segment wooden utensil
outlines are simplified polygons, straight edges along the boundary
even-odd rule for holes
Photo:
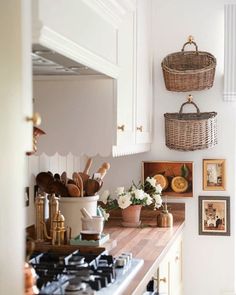
[[[78,173],[77,176],[78,186],[80,189],[80,193],[82,198],[84,195],[84,186],[83,181],[80,175]]]
[[[40,172],[36,177],[36,182],[39,187],[42,191],[42,192],[51,193],[50,190],[50,186],[54,181],[53,175],[51,173],[47,172]]]
[[[67,184],[67,188],[70,196],[73,197],[80,197],[81,195],[80,190],[77,185],[73,184]]]
[[[100,182],[98,180],[94,179],[88,179],[85,184],[85,188],[86,196],[91,196],[95,195],[95,193],[99,190],[101,186],[100,187]]]
[[[87,161],[83,172],[80,172],[78,173],[81,177],[83,181],[84,186],[85,184],[85,183],[89,178],[90,177],[89,174],[88,174],[91,167],[93,161],[92,158],[89,158]]]
[[[68,181],[67,177],[67,173],[64,171],[61,175],[61,179],[62,183],[66,185]]]
[[[72,178],[76,185],[79,187],[79,185],[78,176],[79,176],[77,172],[75,172],[72,174]]]
[[[53,181],[55,182],[50,183],[49,188],[48,186],[48,191],[50,191],[50,194],[54,193],[59,195],[63,197],[68,197],[69,194],[68,191],[67,187],[60,181],[58,180]]]
[[[100,179],[102,180],[106,174],[107,172],[110,168],[110,163],[106,162],[105,161],[99,169],[98,169],[97,173],[100,173]]]

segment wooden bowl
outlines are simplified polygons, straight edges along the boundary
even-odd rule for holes
[[[81,239],[84,240],[95,240],[95,241],[100,239],[101,235],[99,232],[91,231],[87,230],[86,231],[82,231],[80,232],[81,236]]]

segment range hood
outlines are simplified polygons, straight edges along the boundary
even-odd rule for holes
[[[58,53],[40,45],[34,44],[32,50],[32,55],[33,75],[37,76],[40,75],[96,75],[101,75],[101,73],[87,67]]]

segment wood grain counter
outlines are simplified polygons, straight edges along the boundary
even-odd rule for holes
[[[141,228],[125,228],[120,225],[121,219],[117,215],[113,220],[112,217],[105,226],[104,232],[110,234],[110,238],[117,240],[117,246],[109,252],[116,257],[123,252],[132,252],[133,257],[143,259],[144,263],[142,267],[122,294],[127,295],[135,294],[141,295],[152,276],[156,271],[160,262],[161,262],[176,239],[182,234],[184,226],[185,204],[180,204],[172,205],[172,212],[174,219],[174,224],[172,228],[156,228],[156,221],[157,211],[144,210],[142,209],[141,221],[142,220]]]

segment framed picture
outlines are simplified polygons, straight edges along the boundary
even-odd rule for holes
[[[144,161],[146,162],[142,162],[142,183],[148,177],[154,177],[158,183],[162,186],[162,195],[174,197],[193,197],[193,162],[180,162],[156,161],[148,162]]]
[[[210,191],[226,190],[225,189],[225,160],[223,159],[204,159],[203,162],[203,190]]]
[[[230,236],[230,197],[199,196],[199,235],[223,235]]]

